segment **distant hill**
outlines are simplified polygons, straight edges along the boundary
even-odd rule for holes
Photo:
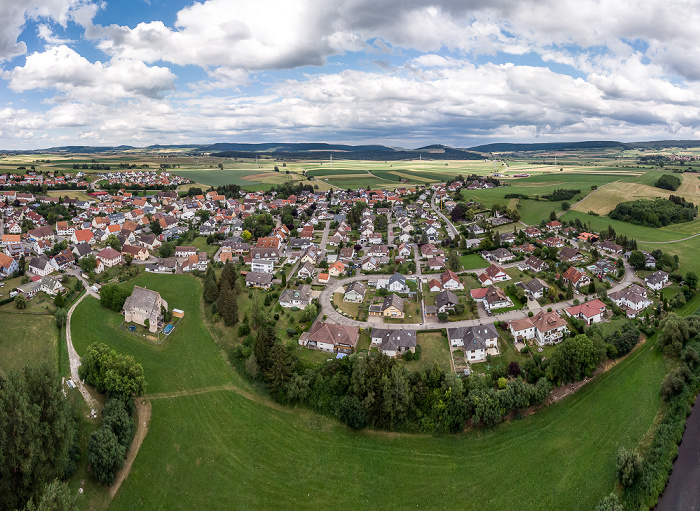
[[[655,141],[639,142],[629,143],[636,149],[664,149],[672,147],[685,148],[696,147],[700,147],[700,140],[664,140],[662,141]]]
[[[311,146],[312,148],[303,149],[299,147],[294,150],[281,150],[282,146],[277,144],[274,151],[266,150],[230,150],[218,152],[212,152],[211,156],[229,158],[253,158],[259,155],[271,156],[279,160],[328,159],[332,153],[339,159],[379,161],[392,161],[417,159],[421,156],[425,159],[450,160],[473,160],[484,159],[484,156],[474,152],[442,146],[429,146],[430,149],[424,148],[412,150],[398,150],[383,146],[346,146],[326,144],[299,144],[299,146]],[[262,144],[259,146],[268,146],[268,144]]]
[[[495,143],[482,145],[468,148],[469,150],[487,153],[496,152],[518,152],[575,150],[588,149],[633,149],[636,145],[629,143],[625,143],[614,141],[585,141],[583,142],[563,142],[541,143]]]
[[[217,143],[211,145],[198,147],[200,151],[208,152],[239,151],[258,153],[292,153],[322,151],[356,152],[371,151],[385,151],[390,152],[394,149],[381,145],[361,145],[357,146],[337,144],[319,143],[263,143],[259,144],[231,143]]]
[[[32,152],[70,153],[78,153],[87,154],[107,152],[114,152],[125,151],[135,149],[131,146],[122,145],[120,146],[103,147],[89,146],[68,146],[54,147],[46,149],[34,151]]]

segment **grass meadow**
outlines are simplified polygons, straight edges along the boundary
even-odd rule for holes
[[[21,370],[26,364],[37,365],[46,361],[57,365],[57,330],[53,315],[15,313],[12,311],[0,313],[0,324],[2,324],[2,334],[0,334],[0,375],[5,375],[14,370]]]
[[[103,341],[121,352],[131,354],[144,365],[153,412],[150,429],[129,475],[110,506],[113,510],[254,508],[325,509],[331,507],[364,508],[375,506],[391,509],[425,506],[426,501],[447,508],[499,510],[518,502],[518,509],[590,509],[615,484],[615,456],[619,446],[634,447],[651,425],[659,405],[658,389],[664,374],[664,363],[649,341],[625,360],[572,396],[529,417],[489,430],[468,432],[458,436],[437,437],[370,432],[354,433],[333,420],[302,409],[281,407],[259,394],[225,363],[203,323],[200,309],[201,285],[192,276],[143,274],[127,285],[137,284],[159,291],[171,306],[185,310],[185,317],[164,345],[157,347],[119,329],[121,315],[104,309],[96,299],[88,298],[76,309],[73,325],[74,344],[80,354],[93,341]],[[447,346],[441,334],[420,334],[424,353],[415,366],[431,364],[435,360],[449,364]],[[105,505],[104,491],[95,488],[84,502],[87,509],[99,509]],[[521,477],[503,473],[515,459]]]
[[[487,431],[474,431],[458,436],[437,437],[369,432],[354,433],[332,420],[304,410],[278,407],[261,398],[236,389],[194,393],[190,395],[152,399],[153,411],[151,426],[129,476],[110,507],[115,510],[150,509],[313,509],[378,507],[392,509],[432,506],[453,509],[505,510],[517,502],[518,509],[590,509],[615,484],[615,457],[619,446],[634,447],[653,422],[659,403],[658,387],[664,374],[663,360],[648,341],[625,360],[569,398],[527,418]],[[504,469],[516,461],[515,473]]]

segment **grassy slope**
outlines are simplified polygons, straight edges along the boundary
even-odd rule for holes
[[[518,502],[518,509],[591,509],[614,483],[614,459],[619,445],[634,446],[650,426],[659,406],[658,388],[664,373],[663,362],[648,342],[627,359],[570,398],[528,418],[490,431],[442,438],[351,432],[332,421],[301,410],[281,409],[268,405],[267,400],[252,400],[228,390],[154,401],[151,427],[129,477],[113,502],[113,509],[159,509],[282,508],[326,509],[330,506],[356,508],[379,507],[393,509],[424,506],[428,501],[445,508],[476,509],[505,509]],[[516,472],[505,469],[515,463]]]
[[[79,305],[74,314],[81,320],[72,322],[72,333],[74,346],[80,355],[84,354],[87,346],[94,342],[104,342],[120,352],[134,356],[136,360],[142,363],[148,384],[147,393],[171,392],[224,384],[236,378],[236,374],[229,370],[207,331],[203,327],[200,314],[199,301],[201,294],[201,285],[194,277],[186,275],[159,275],[146,273],[124,285],[131,287],[138,285],[158,290],[172,308],[179,308],[185,311],[185,316],[162,346],[157,347],[117,328],[123,322],[123,315],[104,309],[95,298],[87,298]]]

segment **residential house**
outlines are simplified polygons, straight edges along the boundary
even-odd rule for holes
[[[443,312],[454,311],[456,306],[459,304],[459,297],[452,292],[448,290],[444,290],[437,295],[436,300],[436,308],[437,312],[441,313]]]
[[[504,248],[499,248],[492,251],[483,251],[481,254],[483,258],[489,261],[494,261],[501,264],[514,260],[515,256],[508,250]]]
[[[346,289],[344,295],[343,300],[347,302],[359,303],[363,301],[366,290],[366,287],[364,283],[360,281],[354,281],[349,284]]]
[[[37,257],[32,257],[29,262],[28,271],[38,276],[42,277],[48,275],[54,271],[58,269],[54,262],[44,255]]]
[[[345,264],[339,261],[337,261],[333,263],[328,267],[328,272],[331,277],[339,277],[345,270]]]
[[[537,278],[535,278],[530,281],[522,285],[523,288],[530,299],[535,300],[542,298],[549,288],[547,283]]]
[[[524,261],[524,266],[537,273],[541,271],[546,269],[546,263],[542,260],[534,256],[530,256],[529,258]]]
[[[314,273],[314,267],[312,263],[308,262],[304,263],[303,263],[297,273],[298,278],[306,278],[313,277]]]
[[[565,312],[570,316],[585,321],[587,325],[589,325],[603,321],[606,308],[606,304],[597,299],[591,301],[582,303],[566,309]]]
[[[142,247],[131,245],[126,244],[122,246],[121,252],[125,258],[127,254],[131,255],[134,260],[145,261],[149,259],[150,255],[148,251],[145,247]]]
[[[81,229],[75,231],[71,237],[71,242],[74,244],[82,243],[85,242],[91,245],[93,245],[96,241],[92,232],[90,229]]]
[[[111,247],[108,247],[97,253],[97,258],[101,260],[106,268],[110,268],[121,263],[123,259],[121,253]]]
[[[251,263],[251,271],[257,273],[267,273],[271,274],[274,273],[274,261],[270,259],[253,259]]]
[[[558,256],[561,261],[568,262],[579,262],[584,260],[584,256],[577,250],[569,247],[563,247],[559,252]]]
[[[434,257],[429,259],[426,265],[430,271],[437,271],[443,269],[447,260],[443,256]]]
[[[648,298],[647,290],[636,284],[633,285],[625,289],[615,292],[609,293],[609,298],[615,302],[620,307],[626,311],[626,315],[631,318],[635,317],[653,302]]]
[[[509,329],[514,338],[517,342],[525,340],[534,339],[536,334],[536,330],[535,326],[530,318],[524,318],[522,319],[514,320],[509,323]]]
[[[660,291],[664,286],[668,284],[669,280],[669,273],[662,271],[657,271],[644,277],[645,282],[648,287],[656,291]]]
[[[311,303],[311,286],[306,284],[300,284],[296,290],[289,289],[285,289],[280,296],[279,301],[280,305],[286,308],[297,307],[301,309],[305,307]]]
[[[464,347],[465,351],[465,358],[467,362],[478,362],[486,359],[486,351],[490,348],[497,348],[497,341],[498,335],[496,329],[493,324],[489,323],[490,324],[467,327],[447,328],[449,342],[452,347]]]
[[[176,246],[175,251],[175,257],[187,258],[191,255],[196,255],[197,251],[197,248],[193,246]]]
[[[567,324],[565,320],[561,317],[557,311],[546,312],[543,308],[531,319],[536,329],[536,342],[540,345],[555,344],[563,340],[564,336],[568,331]]]
[[[8,255],[0,252],[0,277],[4,278],[9,276],[19,271],[19,266],[16,260]]]
[[[391,294],[384,299],[382,304],[370,306],[370,315],[377,316],[404,318],[404,302],[402,298],[395,294]]]
[[[250,271],[246,273],[245,279],[246,287],[260,288],[265,289],[269,289],[272,284],[272,279],[273,277],[271,273],[259,273]]]
[[[373,328],[371,335],[371,345],[377,347],[380,351],[388,356],[393,357],[409,351],[414,352],[417,344],[417,333],[415,330],[391,329]]]
[[[484,272],[478,276],[479,282],[480,280],[482,286],[488,286],[498,282],[506,281],[512,279],[503,269],[499,267],[492,263]]]
[[[571,266],[563,273],[562,278],[566,283],[570,282],[575,289],[580,289],[581,287],[589,284],[591,280],[589,276],[583,271],[575,267]]]
[[[354,351],[359,339],[359,328],[357,327],[338,325],[322,322],[318,322],[313,325],[309,331],[302,333],[299,341],[299,345],[312,349],[316,349],[332,353],[341,353],[348,354]]]
[[[464,290],[464,284],[460,280],[457,274],[451,270],[448,269],[440,275],[440,281],[442,289],[455,290]]]

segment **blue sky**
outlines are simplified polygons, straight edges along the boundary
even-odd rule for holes
[[[436,142],[461,147],[496,141],[516,141],[697,139],[700,126],[700,36],[695,29],[700,13],[681,0],[639,2],[600,0],[438,0],[431,2],[408,0],[235,0],[166,1],[162,0],[0,0],[0,15],[6,24],[0,35],[0,149],[28,149],[61,145],[178,144],[223,142],[310,141],[384,144],[411,148]]]

